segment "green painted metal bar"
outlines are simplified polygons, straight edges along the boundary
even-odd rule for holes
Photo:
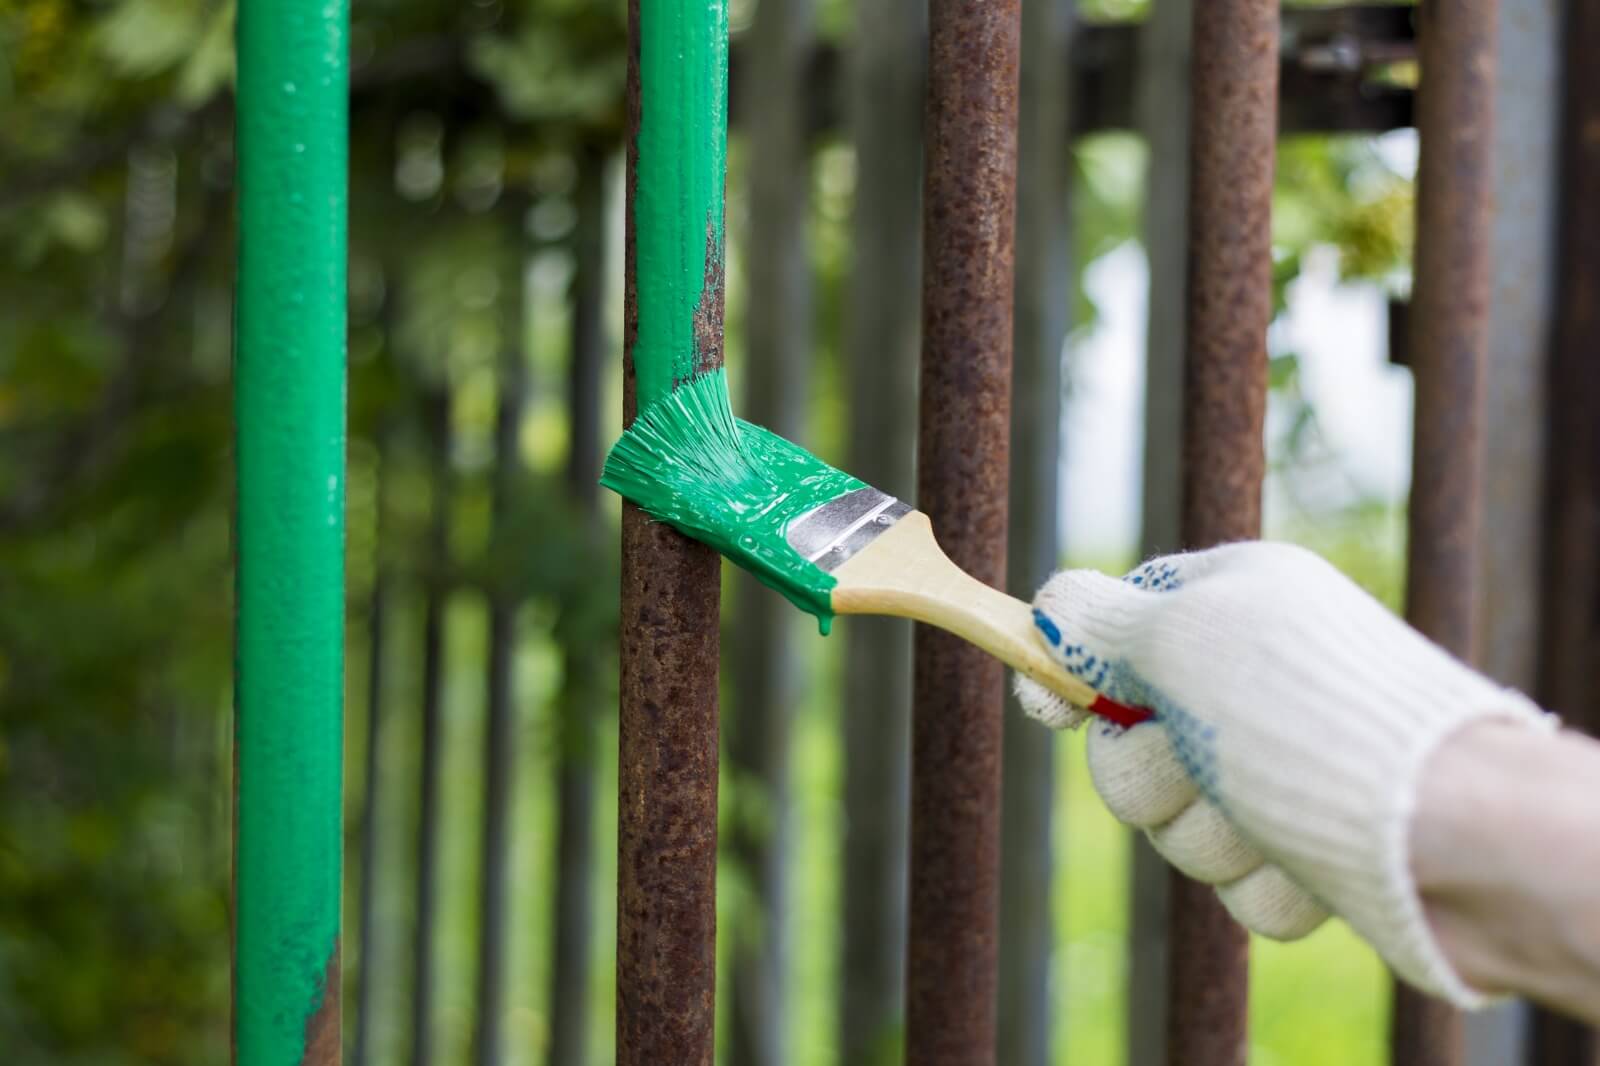
[[[645,406],[699,370],[721,365],[725,178],[728,82],[727,0],[635,0],[638,86],[634,147],[636,162],[627,188],[632,201],[633,291],[637,299],[629,346],[639,406]]]
[[[627,505],[623,507],[620,651],[617,990],[617,1063],[621,1066],[712,1066],[714,1052],[720,558]],[[728,71],[727,0],[629,0],[630,53],[627,86],[627,199],[624,302],[624,420],[698,372],[723,365],[723,221]]]
[[[242,0],[238,15],[238,275],[235,374],[237,476],[236,777],[234,1052],[237,1066],[332,1065],[340,1059],[339,974],[344,569],[346,256],[346,202],[348,121],[348,0]]]

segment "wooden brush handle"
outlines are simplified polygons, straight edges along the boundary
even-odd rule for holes
[[[926,514],[912,511],[832,573],[838,582],[831,595],[835,613],[897,616],[931,624],[963,638],[1076,705],[1128,724],[1151,717],[1148,711],[1111,705],[1083,681],[1065,671],[1047,652],[1037,637],[1030,606],[973,578],[953,563],[939,547]]]

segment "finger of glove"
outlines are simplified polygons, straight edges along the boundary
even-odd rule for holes
[[[1027,716],[1052,729],[1074,729],[1083,724],[1090,716],[1087,711],[1074,705],[1058,694],[1027,677],[1017,673],[1014,683],[1014,691],[1021,706]]]
[[[1079,569],[1058,572],[1040,587],[1033,600],[1036,616],[1043,615],[1039,629],[1051,651],[1071,669],[1071,655],[1114,653],[1130,625],[1137,622],[1149,597],[1134,585],[1092,570]]]
[[[1327,919],[1329,913],[1275,864],[1265,864],[1240,879],[1217,888],[1218,897],[1231,915],[1248,929],[1274,940],[1287,941],[1297,940],[1311,933]]]
[[[1197,787],[1176,758],[1163,725],[1152,720],[1127,729],[1108,723],[1097,723],[1090,729],[1085,753],[1093,785],[1112,814],[1126,824],[1145,829],[1161,826],[1173,820],[1199,796]]]
[[[1191,803],[1167,824],[1145,831],[1155,850],[1166,860],[1192,879],[1209,884],[1222,884],[1237,881],[1263,865],[1264,857],[1243,839],[1215,804],[1202,798]]]

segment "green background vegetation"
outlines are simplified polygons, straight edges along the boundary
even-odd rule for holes
[[[0,482],[0,1057],[17,1066],[117,1066],[224,1062],[227,1048],[231,593],[231,4],[214,0],[0,0]],[[546,1037],[556,768],[565,646],[609,662],[615,625],[614,503],[603,536],[593,536],[563,486],[575,159],[585,137],[618,129],[625,29],[621,4],[555,0],[357,0],[352,37],[358,96],[352,146],[346,982],[365,970],[378,981],[373,1062],[402,1062],[408,1028],[421,586],[449,578],[442,897],[435,992],[440,1062],[463,1062],[473,1018],[486,585],[520,593],[509,1010],[504,1022],[508,1062],[539,1063]],[[1114,1063],[1123,1039],[1128,839],[1096,802],[1082,772],[1079,737],[1040,737],[1062,748],[1053,995],[1060,1061]],[[808,681],[794,736],[793,986],[788,1035],[798,1066],[835,1063],[841,776],[838,643],[807,634],[800,652]],[[1411,190],[1362,140],[1301,139],[1282,146],[1277,213],[1279,298],[1309,247],[1335,244],[1347,276],[1404,287]],[[1256,945],[1251,1062],[1308,1065],[1377,1061],[1387,992],[1380,965],[1340,925],[1297,947]],[[829,458],[841,455],[845,408],[838,341],[850,253],[853,152],[833,136],[813,156],[816,400],[808,443]],[[379,564],[395,573],[382,771],[394,806],[378,820],[377,942],[354,938],[364,721],[368,594]],[[1135,239],[1144,153],[1131,136],[1102,136],[1077,146],[1074,215],[1080,265]],[[593,1061],[610,1061],[615,807],[614,689],[598,693]],[[1399,587],[1399,513],[1388,500],[1333,514],[1306,514],[1281,531],[1323,549],[1392,603]],[[517,441],[523,464],[509,521],[490,521],[497,353],[510,342],[527,351],[532,385]],[[423,416],[427,396],[446,386],[453,399],[451,563],[443,575],[425,547],[434,495]],[[1298,412],[1271,455],[1283,476],[1324,461],[1291,351],[1274,351],[1274,390]],[[743,160],[735,133],[729,193],[729,374],[742,367]],[[617,428],[620,260],[613,260],[604,436]],[[492,119],[463,123],[427,102],[459,90],[462,79],[493,96]],[[510,184],[528,189],[526,261],[495,203]],[[718,892],[725,926],[754,899],[744,871],[724,863]],[[759,790],[724,780],[723,819],[759,816]],[[830,0],[818,10],[822,32],[849,41],[852,5]],[[1142,4],[1099,0],[1085,14],[1126,17]],[[521,324],[508,326],[504,296],[524,282]],[[1095,310],[1079,288],[1076,329],[1092,328]],[[734,4],[735,31],[748,23],[755,0]],[[378,474],[386,480],[380,550]],[[1115,569],[1129,558],[1073,560]],[[437,72],[407,73],[440,54]]]

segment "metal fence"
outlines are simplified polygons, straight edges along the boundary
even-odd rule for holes
[[[1416,405],[1407,598],[1410,621],[1460,656],[1474,658],[1482,629],[1484,488],[1500,461],[1484,447],[1496,280],[1494,173],[1500,6],[1491,0],[1284,10],[1268,0],[1159,3],[1143,27],[1057,25],[1063,74],[1040,82],[1072,104],[1043,110],[1059,138],[1105,128],[1141,127],[1167,170],[1148,189],[1152,277],[1145,542],[1153,548],[1199,547],[1259,535],[1272,270],[1271,220],[1276,138],[1283,132],[1420,129],[1415,286],[1402,356],[1415,371]],[[240,255],[237,384],[239,492],[235,1056],[245,1066],[338,1062],[343,449],[345,25],[341,4],[243,0],[239,32]],[[1031,368],[1060,341],[1015,321],[1014,241],[1031,257],[1052,251],[1015,236],[1020,68],[1029,52],[1019,0],[930,0],[928,14],[922,197],[922,341],[917,494],[953,560],[991,584],[1006,584],[1014,335]],[[714,1062],[720,565],[715,553],[623,508],[616,1060],[628,1066]],[[997,1061],[1003,680],[999,665],[948,635],[924,630],[914,639],[905,1059],[919,1066]],[[728,34],[724,0],[629,0],[623,414],[677,384],[660,345],[689,339],[697,371],[721,365]],[[1546,642],[1535,682],[1548,703],[1584,722],[1596,576],[1592,565],[1600,467],[1591,429],[1600,284],[1597,118],[1600,4],[1568,2],[1559,272],[1552,354],[1542,604]],[[1135,934],[1133,1059],[1206,1066],[1244,1063],[1247,1043],[1247,939],[1206,889],[1176,876],[1140,890]],[[1397,1064],[1466,1062],[1460,1018],[1397,987],[1391,1037]],[[503,851],[510,662],[499,662],[486,776],[487,857]],[[788,118],[817,130],[842,121],[831,102],[842,62],[831,48],[814,48],[787,69],[809,103]],[[1528,1061],[1557,1066],[1593,1061],[1593,1037],[1556,1018],[1535,1016]],[[1420,91],[1364,77],[1371,66],[1420,60]],[[506,871],[484,870],[484,910],[501,908]],[[584,213],[601,211],[597,155],[587,161]],[[497,996],[498,955],[483,951],[482,995]],[[481,1062],[495,1062],[494,1011],[476,1041]],[[432,614],[424,651],[437,673],[440,620]],[[422,849],[435,839],[437,810],[424,799]],[[419,989],[432,967],[422,929],[415,966]],[[501,433],[518,417],[515,388],[502,399]],[[586,487],[595,474],[576,448],[572,480]],[[1036,581],[1040,538],[1033,556],[1015,581]],[[1040,1062],[1038,1041],[1016,1061]],[[592,323],[599,282],[586,288]],[[1508,13],[1541,5],[1502,0]]]

